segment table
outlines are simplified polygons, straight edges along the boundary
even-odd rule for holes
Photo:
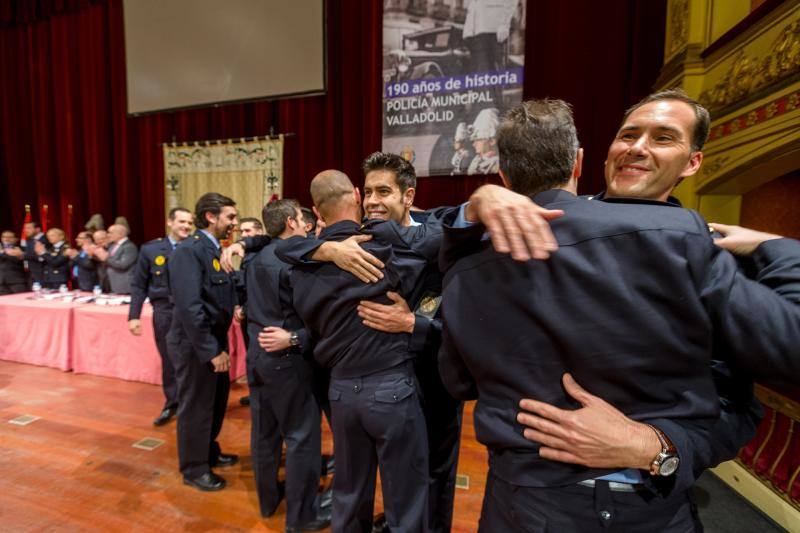
[[[0,296],[0,359],[56,368],[67,371],[71,369],[71,348],[70,344],[74,304],[61,301],[50,301],[34,300],[31,292]]]
[[[76,372],[161,385],[161,361],[156,347],[152,323],[152,306],[145,304],[142,314],[142,336],[134,336],[129,332],[127,324],[128,306],[102,306],[50,300],[31,300],[32,292],[0,297],[0,359],[52,367]],[[228,334],[231,359],[231,379],[236,379],[246,374],[245,357],[246,352],[239,324],[234,321]]]

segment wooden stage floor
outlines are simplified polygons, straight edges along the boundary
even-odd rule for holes
[[[216,470],[228,481],[228,488],[218,493],[203,493],[184,485],[177,469],[174,421],[159,429],[151,425],[164,400],[159,386],[72,373],[29,365],[0,361],[0,531],[283,531],[285,503],[271,519],[260,519],[250,463],[249,444],[250,421],[248,408],[240,406],[237,400],[247,393],[246,385],[236,384],[231,389],[229,408],[220,438],[223,451],[240,455],[241,462],[232,468]],[[486,474],[486,451],[475,441],[470,405],[465,411],[459,474],[468,476],[469,488],[457,488],[453,531],[459,532],[476,531]],[[150,451],[132,447],[135,442],[148,438],[161,439],[165,443]],[[26,414],[40,418],[26,425],[17,425],[8,421]],[[333,446],[329,430],[324,426],[323,452],[330,453]],[[377,495],[376,514],[380,508],[380,494]]]

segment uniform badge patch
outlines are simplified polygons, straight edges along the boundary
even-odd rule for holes
[[[163,266],[166,262],[166,258],[162,255],[158,255],[154,260],[154,264],[157,266]]]
[[[433,294],[426,294],[422,299],[416,308],[415,313],[426,317],[430,319],[433,319],[441,303],[441,296],[437,296]]]
[[[221,268],[221,267],[220,263],[218,259],[214,258],[212,262],[212,265],[215,271],[219,272]]]

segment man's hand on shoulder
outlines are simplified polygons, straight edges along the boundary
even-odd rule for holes
[[[354,235],[340,242],[327,241],[317,248],[311,258],[316,261],[333,262],[341,269],[351,273],[364,283],[373,283],[383,278],[383,274],[380,270],[385,266],[378,258],[361,248],[360,243],[370,240],[372,237],[368,235]]]
[[[225,272],[230,273],[234,271],[233,261],[232,260],[235,255],[243,259],[245,255],[245,249],[243,244],[239,242],[236,242],[223,249],[221,253],[220,263]]]
[[[583,405],[579,410],[564,410],[546,403],[524,398],[519,404],[523,411],[517,414],[517,421],[528,428],[523,431],[526,439],[542,444],[539,452],[542,457],[551,460],[597,468],[633,468],[649,470],[651,462],[661,450],[661,444],[655,432],[647,425],[630,419],[617,409],[602,399],[589,393],[577,384],[570,374],[564,374],[563,385],[568,394]]]
[[[548,222],[565,214],[560,210],[548,210],[537,205],[531,199],[500,186],[490,184],[480,187],[472,194],[466,209],[465,216],[468,221],[480,221],[487,227],[495,249],[501,253],[510,253],[515,260],[524,261],[531,259],[547,259],[558,247]]]
[[[760,244],[769,240],[778,239],[782,238],[782,236],[754,230],[734,225],[728,225],[716,223],[710,223],[709,226],[718,233],[722,235],[722,239],[715,239],[715,244],[720,247],[727,250],[736,255],[749,256],[757,249]]]

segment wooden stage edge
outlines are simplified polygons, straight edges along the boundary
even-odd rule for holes
[[[228,488],[218,493],[203,493],[184,485],[178,471],[174,421],[158,429],[151,424],[162,408],[163,396],[159,386],[68,372],[0,360],[0,529],[7,531],[284,531],[285,502],[274,517],[261,519],[258,509],[249,452],[250,409],[239,405],[239,398],[248,392],[245,384],[232,385],[228,410],[220,438],[223,451],[240,455],[240,463],[234,467],[215,470],[228,481]],[[468,477],[468,488],[457,488],[453,532],[476,532],[488,464],[485,449],[475,441],[471,405],[466,406],[458,474]],[[164,442],[151,451],[132,446],[143,439],[156,439]],[[323,422],[323,453],[332,452],[331,433]],[[376,515],[381,509],[380,490],[376,498]],[[23,415],[39,417],[24,425]]]

